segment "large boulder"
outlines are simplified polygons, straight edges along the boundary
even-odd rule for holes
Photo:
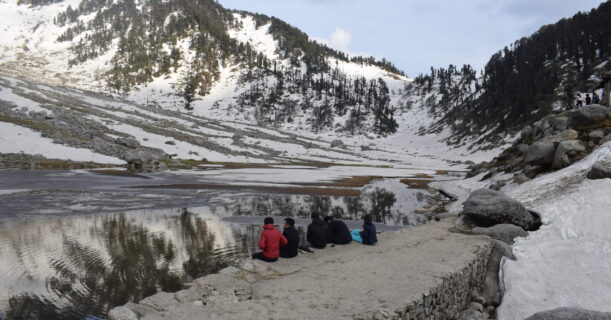
[[[477,234],[486,235],[509,244],[513,244],[515,238],[520,237],[526,237],[528,234],[522,228],[512,224],[499,224],[488,228],[480,227],[473,228],[471,231],[473,234]]]
[[[163,155],[157,152],[150,150],[134,149],[136,150],[131,150],[125,153],[124,158],[127,161],[128,169],[131,170],[158,169],[160,165],[160,159]]]
[[[540,142],[553,143],[557,143],[568,140],[573,140],[578,139],[579,135],[580,134],[576,131],[571,129],[566,129],[568,130],[561,131],[556,133],[552,135],[549,135],[540,140],[542,141]]]
[[[130,137],[125,137],[127,138],[117,138],[115,141],[117,144],[122,145],[126,147],[134,149],[140,147],[140,143],[135,139]]]
[[[330,145],[333,148],[339,148],[346,149],[346,146],[342,140],[336,139],[332,141]]]
[[[587,150],[580,140],[568,140],[560,142],[556,150],[552,166],[553,169],[561,169],[570,165],[574,159],[574,155],[577,154],[583,153]]]
[[[611,108],[599,105],[589,105],[572,111],[569,115],[569,123],[570,127],[577,129],[585,129],[595,127],[603,127],[605,120],[611,119]]]
[[[598,179],[604,179],[611,178],[611,163],[607,163],[600,161],[599,161],[592,166],[587,176],[587,178],[595,180]]]
[[[594,311],[578,308],[571,308],[565,307],[537,313],[525,319],[526,320],[611,320],[611,313],[605,312],[600,312]]]
[[[562,131],[566,130],[568,128],[569,118],[564,116],[562,116],[555,118],[553,121],[553,126],[555,130]]]
[[[601,145],[606,143],[607,142],[611,141],[611,133],[610,133],[607,135],[599,142]]]
[[[545,165],[551,165],[554,158],[555,151],[555,147],[554,143],[550,142],[535,142],[527,149],[525,159],[526,164]]]
[[[108,314],[108,319],[111,320],[138,320],[138,316],[131,310],[124,306],[119,306],[121,307],[112,308]]]
[[[536,221],[532,214],[519,202],[513,199],[501,192],[488,189],[478,189],[471,193],[468,199],[464,202],[462,215],[468,216],[476,225],[483,226],[490,226],[498,224],[508,223],[516,225],[526,230],[530,230],[535,227]]]

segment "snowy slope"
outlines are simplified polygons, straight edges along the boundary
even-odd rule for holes
[[[611,143],[606,143],[586,158],[570,167],[538,178],[507,190],[510,195],[523,202],[528,207],[541,214],[544,225],[537,232],[530,232],[528,237],[515,239],[514,251],[517,261],[503,260],[501,273],[504,285],[504,299],[497,312],[500,320],[523,319],[537,312],[562,307],[576,307],[607,312],[611,311],[611,227],[611,179],[591,180],[584,178],[593,163],[602,160],[611,163]]]

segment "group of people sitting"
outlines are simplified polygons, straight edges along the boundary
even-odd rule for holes
[[[376,229],[371,215],[364,215],[364,221],[363,230],[356,229],[351,232],[345,223],[332,217],[328,216],[321,220],[318,213],[311,213],[312,223],[307,226],[306,240],[312,248],[323,249],[329,244],[344,245],[349,243],[353,240],[367,245],[374,245],[377,241]],[[307,245],[300,246],[300,237],[298,232],[295,227],[295,220],[291,218],[285,218],[282,233],[274,227],[274,222],[272,217],[266,217],[258,245],[262,251],[253,254],[251,258],[262,260],[268,262],[273,262],[277,261],[279,257],[286,258],[292,258],[298,255],[298,251],[311,252]]]

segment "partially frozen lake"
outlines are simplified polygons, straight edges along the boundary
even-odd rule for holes
[[[220,169],[132,174],[121,171],[0,171],[0,318],[26,317],[52,319],[81,319],[87,317],[103,317],[110,308],[131,301],[137,301],[160,290],[176,291],[195,278],[220,270],[254,251],[263,216],[274,215],[277,224],[282,224],[282,217],[295,217],[299,228],[307,226],[309,214],[314,211],[346,220],[350,228],[359,228],[363,213],[371,213],[379,224],[378,229],[382,231],[425,223],[430,217],[413,212],[419,208],[435,204],[439,196],[422,188],[414,189],[407,186],[435,179],[453,179],[451,175],[437,175],[429,170],[340,167],[317,168],[284,166],[279,168]]]

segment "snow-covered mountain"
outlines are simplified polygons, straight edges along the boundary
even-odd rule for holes
[[[369,139],[376,138],[376,145],[387,143],[397,150],[436,157],[450,146],[454,149],[446,159],[462,159],[474,152],[470,159],[488,159],[509,143],[521,127],[571,103],[572,94],[592,86],[601,74],[610,68],[607,42],[602,41],[610,28],[594,28],[611,8],[608,1],[588,15],[581,14],[545,28],[493,56],[483,72],[479,74],[470,66],[433,70],[429,74],[410,79],[386,60],[362,57],[352,57],[313,41],[308,35],[278,19],[248,12],[227,10],[213,0],[188,1],[180,0],[64,0],[54,1],[0,0],[0,73],[19,79],[28,87],[46,84],[58,89],[71,88],[107,94],[119,99],[110,104],[134,103],[135,109],[173,111],[177,116],[224,122],[230,121],[244,125],[282,131],[327,141],[339,138],[359,149],[371,149]],[[0,93],[0,98],[21,108],[21,101],[12,94],[22,89],[13,87]],[[571,41],[564,41],[562,33],[576,34]],[[544,73],[555,76],[542,79]]]

